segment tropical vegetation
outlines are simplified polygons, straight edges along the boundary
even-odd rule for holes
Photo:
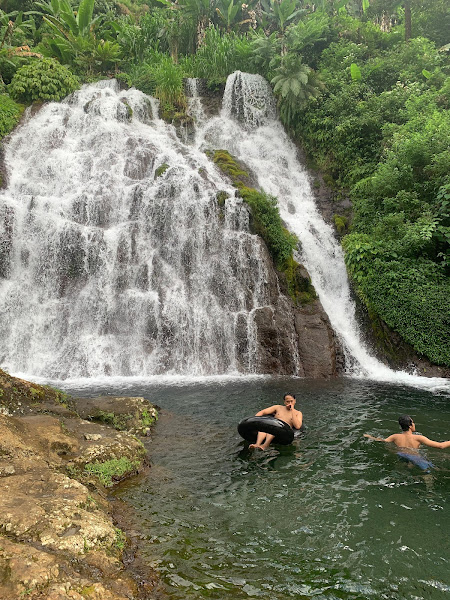
[[[112,76],[160,98],[167,119],[185,111],[184,77],[204,77],[212,89],[223,84],[230,73],[237,70],[262,74],[272,85],[281,117],[291,136],[302,145],[311,164],[320,170],[336,196],[348,196],[353,202],[353,215],[336,215],[335,221],[346,234],[343,241],[348,270],[358,294],[370,312],[396,332],[419,352],[439,364],[450,366],[449,334],[450,330],[450,76],[450,6],[447,0],[318,0],[314,3],[300,0],[3,0],[0,18],[0,133],[2,137],[16,124],[22,109],[20,103],[61,98],[81,83]],[[250,192],[247,199],[262,216],[270,213],[274,200]],[[280,237],[274,248],[287,239]]]

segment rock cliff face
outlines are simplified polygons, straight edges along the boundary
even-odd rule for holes
[[[118,431],[104,424],[106,415],[119,424],[129,423],[134,431],[154,409],[148,402],[141,398],[114,399],[79,402],[82,412],[88,404],[91,413],[99,422],[79,418],[76,409],[76,400],[61,396],[57,391],[11,377],[0,369],[0,600],[14,600],[22,598],[56,600],[123,600],[127,599],[142,600],[154,598],[155,584],[150,575],[138,584],[135,574],[124,563],[124,551],[127,545],[125,534],[119,529],[112,515],[112,507],[107,498],[104,485],[113,485],[115,476],[109,468],[122,462],[126,469],[115,472],[121,479],[137,472],[146,465],[146,452],[141,442],[126,431]],[[101,472],[112,479],[100,481]]]
[[[255,317],[259,345],[258,368],[260,372],[282,375],[295,374],[302,377],[321,378],[329,378],[337,375],[343,371],[343,355],[339,344],[319,299],[314,299],[301,306],[295,306],[289,296],[283,292],[283,282],[280,274],[276,272],[267,250],[265,258],[267,272],[271,275],[268,284],[270,296],[270,306],[257,310]],[[303,275],[308,276],[305,270]]]

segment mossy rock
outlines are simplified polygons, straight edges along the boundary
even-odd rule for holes
[[[226,150],[206,151],[207,156],[213,160],[223,173],[230,177],[233,184],[237,189],[239,194],[249,207],[251,215],[250,224],[251,231],[261,237],[265,242],[276,268],[285,276],[289,295],[296,304],[313,301],[316,297],[315,291],[309,279],[307,284],[302,281],[295,268],[296,263],[293,258],[293,251],[298,245],[298,238],[286,229],[280,216],[276,198],[256,189],[251,187],[251,179],[248,171],[244,169],[242,164],[238,161]],[[219,207],[221,201],[218,196]]]
[[[226,150],[219,150],[211,151],[206,151],[206,155],[213,160],[213,161],[222,172],[230,178],[233,185],[239,189],[243,187],[252,185],[252,179],[247,169],[235,158]]]
[[[226,200],[230,197],[228,193],[224,191],[219,191],[216,196],[217,203],[220,208],[224,207]]]
[[[133,116],[133,110],[130,105],[126,99],[122,98],[121,101],[125,106],[127,110],[127,117],[128,121],[131,121]]]
[[[166,163],[164,163],[158,167],[155,171],[154,179],[156,179],[164,174],[165,172],[169,167],[170,166]]]
[[[151,428],[158,419],[158,415],[157,408],[145,399],[141,397],[126,397],[101,396],[94,398],[75,398],[75,403],[77,411],[80,417],[87,420],[108,425],[119,431],[127,431],[139,435],[148,435]]]
[[[74,406],[73,399],[68,396],[65,392],[48,386],[41,385],[17,378],[0,369],[0,412],[13,415],[24,415],[37,412],[54,413],[74,413]]]
[[[286,262],[283,269],[281,271],[285,277],[289,295],[296,306],[308,304],[314,302],[317,298],[317,294],[309,276],[305,268],[301,264],[297,263],[293,257],[290,257]]]
[[[333,217],[334,222],[337,232],[339,236],[344,236],[347,232],[348,234],[348,218],[342,215],[335,214]]]

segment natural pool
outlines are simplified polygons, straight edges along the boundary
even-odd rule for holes
[[[69,389],[71,393],[87,396],[101,393],[142,395],[163,408],[149,448],[152,467],[147,477],[123,485],[115,494],[134,506],[147,560],[159,570],[171,599],[180,600],[265,598],[270,600],[305,599],[338,599],[438,600],[450,598],[450,556],[449,533],[450,450],[426,449],[424,453],[435,465],[429,474],[400,460],[391,446],[363,439],[363,432],[384,436],[398,430],[397,419],[402,412],[412,414],[418,431],[436,440],[450,439],[449,396],[411,388],[349,379],[328,382],[263,378],[186,385],[130,384]],[[274,447],[265,452],[248,450],[235,429],[239,420],[281,400],[284,391],[294,392],[307,428],[303,438],[288,447]]]

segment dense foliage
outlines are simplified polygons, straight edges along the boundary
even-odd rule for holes
[[[343,241],[348,269],[357,291],[369,309],[423,354],[439,364],[450,365],[448,342],[450,331],[449,275],[450,271],[450,6],[447,0],[407,0],[322,0],[315,4],[302,0],[83,0],[4,0],[0,12],[0,91],[24,102],[61,97],[75,88],[77,76],[82,82],[111,75],[159,98],[166,119],[178,118],[185,112],[183,77],[204,77],[212,88],[224,83],[230,73],[237,70],[259,73],[271,81],[283,122],[338,194],[349,196],[353,202],[352,223],[346,215],[335,215],[335,224],[349,232]],[[292,240],[284,233],[274,199],[240,184],[241,193],[252,208],[253,225],[264,236],[276,263],[288,273]],[[3,137],[17,121],[19,109],[4,94],[0,98],[0,133]]]
[[[8,134],[18,122],[23,111],[23,106],[17,103],[6,94],[0,94],[0,138],[1,138]]]

